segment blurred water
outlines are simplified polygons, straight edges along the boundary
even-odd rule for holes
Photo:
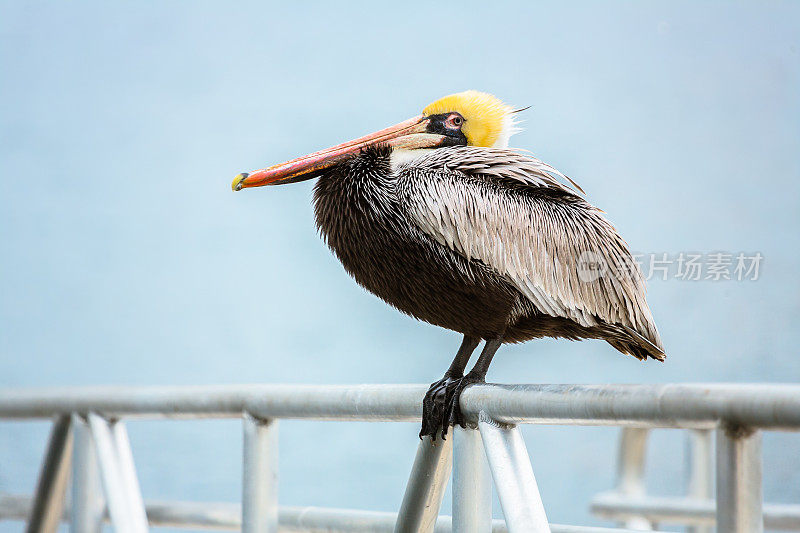
[[[428,383],[442,375],[459,343],[458,335],[403,317],[354,284],[316,236],[310,204],[311,183],[230,193],[232,175],[337,143],[409,118],[435,97],[469,88],[491,91],[515,106],[533,105],[525,114],[526,130],[511,140],[575,178],[636,250],[647,252],[713,251],[762,252],[762,277],[756,282],[650,281],[649,299],[670,356],[666,364],[637,363],[600,342],[543,341],[502,348],[488,377],[499,382],[798,381],[800,366],[793,339],[800,314],[800,286],[797,282],[800,174],[799,4],[786,2],[669,2],[640,3],[519,3],[310,5],[212,2],[113,3],[0,2],[0,386],[248,382],[333,383]],[[293,505],[325,505],[397,510],[416,442],[416,426],[285,422],[281,430],[281,502]],[[134,422],[129,428],[145,497],[235,501],[239,498],[241,436],[237,422]],[[599,524],[587,511],[590,495],[612,486],[615,429],[535,427],[524,430],[549,517],[556,522]],[[1,423],[0,428],[0,491],[31,491],[48,428],[40,423]],[[765,494],[770,500],[799,502],[800,447],[794,435],[768,435]],[[659,431],[651,447],[652,487],[663,494],[681,491],[681,434]],[[20,523],[0,528],[19,532]]]

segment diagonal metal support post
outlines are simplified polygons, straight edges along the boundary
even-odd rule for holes
[[[78,415],[72,415],[72,421],[74,440],[73,467],[71,533],[98,533],[102,531],[105,507],[97,461],[97,454],[92,436],[87,422]]]
[[[124,533],[139,533],[148,531],[148,523],[136,474],[127,434],[122,423],[118,421],[110,422],[94,413],[89,413],[87,417],[96,448],[100,474],[111,520],[117,532]]]
[[[32,508],[26,529],[26,533],[51,533],[57,530],[64,508],[65,495],[70,471],[72,448],[72,434],[70,430],[70,417],[66,415],[58,418],[53,424],[46,453],[39,476]]]
[[[243,421],[243,484],[242,507],[242,533],[278,533],[278,444],[277,421],[261,420],[245,414]]]
[[[429,533],[433,531],[450,474],[452,466],[452,437],[444,441],[440,439],[434,442],[427,436],[420,441],[410,475],[395,527],[395,533]]]
[[[147,529],[148,523],[146,512],[136,472],[134,461],[127,431],[125,425],[120,421],[114,421],[110,426],[118,460],[119,468],[123,482],[127,491],[128,501],[132,509],[132,513],[136,520],[138,526]]]
[[[510,533],[551,533],[541,498],[524,441],[517,426],[502,426],[481,412],[478,425],[494,483],[496,488],[508,529]]]

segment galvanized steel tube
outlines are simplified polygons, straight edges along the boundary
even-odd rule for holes
[[[216,386],[169,386],[0,389],[0,418],[49,418],[64,414],[96,412],[108,418],[239,418],[245,411],[261,419],[291,418],[298,419],[383,421],[418,421],[421,415],[422,399],[427,387],[422,385],[220,385]]]
[[[140,533],[146,530],[146,518],[141,518],[145,513],[144,508],[139,509],[135,507],[130,495],[131,488],[128,484],[127,476],[123,474],[119,461],[114,435],[111,428],[111,423],[94,413],[89,413],[87,418],[95,444],[101,479],[112,523],[117,531],[124,533]]]
[[[279,532],[284,533],[305,533],[322,530],[331,533],[387,533],[392,531],[397,517],[396,513],[316,507],[281,507],[279,513]],[[146,505],[150,526],[227,531],[238,531],[241,527],[241,508],[239,504],[212,502],[147,501]],[[33,500],[28,496],[0,495],[0,520],[19,520],[27,517]],[[552,533],[641,533],[631,530],[550,524]],[[452,531],[451,516],[439,516],[433,533],[448,533]],[[492,520],[492,533],[507,533],[505,523],[501,520]]]
[[[462,409],[475,419],[481,410],[493,419],[507,424],[530,423],[656,427],[713,428],[722,420],[738,425],[768,429],[800,429],[800,385],[703,384],[672,384],[668,385],[476,385],[468,388],[461,397]]]
[[[480,411],[503,423],[538,423],[656,427],[713,428],[721,420],[747,427],[767,429],[800,429],[800,385],[698,384],[675,384],[670,385],[475,385],[465,391],[461,399],[462,410],[475,421]],[[94,411],[107,417],[192,418],[240,417],[242,413],[249,412],[260,418],[299,418],[324,420],[419,421],[422,399],[427,387],[423,385],[302,386],[294,385],[231,385],[227,386],[105,387],[0,390],[0,418],[45,418]]]
[[[748,428],[724,425],[717,430],[716,438],[717,454],[717,533],[759,533],[763,532],[762,497],[762,476],[761,433]]]
[[[141,530],[147,530],[147,517],[136,471],[127,431],[123,422],[116,421],[109,424],[114,442],[117,460],[117,467],[126,491],[126,500],[131,510],[131,515],[137,528]]]
[[[105,506],[98,469],[95,445],[86,421],[73,414],[72,421],[74,440],[71,526],[71,533],[100,533],[102,529]]]
[[[707,500],[713,498],[713,476],[714,478],[712,451],[712,430],[689,430],[687,434],[686,469],[688,497],[700,500]],[[687,528],[687,533],[712,533],[712,527],[705,525],[693,525]]]
[[[420,441],[394,529],[395,533],[428,533],[433,532],[452,466],[452,439],[432,441],[430,437],[426,436]]]
[[[277,533],[278,529],[278,444],[277,421],[265,421],[246,415],[243,421],[243,463],[242,528],[243,533]]]
[[[619,494],[628,497],[642,497],[645,493],[645,464],[648,438],[650,430],[645,428],[628,427],[621,430],[617,459],[617,474],[616,489]],[[619,525],[637,530],[653,530],[652,524],[645,517],[630,517]]]
[[[551,533],[526,447],[517,427],[501,426],[481,414],[479,421],[479,428],[494,483],[508,528],[511,533]]]
[[[71,422],[69,416],[61,416],[53,424],[45,457],[42,463],[34,499],[26,529],[26,533],[56,533],[64,507],[66,488],[69,478],[72,455],[72,434],[70,428]]]
[[[480,433],[477,429],[468,428],[464,429],[457,425],[453,429],[453,445],[452,528],[455,533],[489,533],[492,528],[492,500],[491,479]]]

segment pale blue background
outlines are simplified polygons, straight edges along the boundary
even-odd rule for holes
[[[762,278],[755,282],[650,281],[649,299],[670,357],[665,364],[639,363],[600,342],[541,341],[502,349],[488,376],[497,382],[799,381],[800,365],[796,344],[800,289],[797,279],[800,176],[800,4],[789,2],[663,2],[492,4],[494,3],[288,4],[188,2],[118,3],[2,2],[0,13],[0,385],[268,383],[428,383],[441,376],[459,342],[458,335],[403,317],[353,283],[317,237],[310,201],[312,183],[231,193],[229,185],[234,174],[285,160],[399,122],[444,94],[469,88],[491,91],[515,106],[533,105],[524,115],[526,131],[511,140],[575,178],[636,250],[648,252],[713,251],[762,252]],[[416,442],[417,426],[284,422],[281,431],[281,503],[397,510]],[[129,426],[145,497],[234,501],[239,498],[241,437],[238,422],[135,422]],[[537,427],[525,431],[549,517],[556,522],[602,524],[587,512],[590,495],[612,486],[615,429]],[[46,424],[0,423],[0,491],[31,491],[47,431]],[[772,501],[800,502],[800,445],[794,435],[767,435],[766,493]],[[682,435],[664,430],[653,437],[651,487],[660,494],[680,494]]]

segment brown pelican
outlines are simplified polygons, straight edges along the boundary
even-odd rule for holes
[[[319,178],[314,190],[316,223],[325,241],[357,283],[401,311],[416,318],[463,334],[463,342],[443,378],[432,384],[423,401],[423,420],[420,436],[445,437],[450,424],[466,424],[459,406],[459,394],[470,384],[483,382],[494,354],[503,343],[517,343],[540,337],[604,340],[619,351],[638,358],[664,360],[664,350],[646,300],[644,279],[626,244],[600,210],[587,203],[579,186],[554,168],[507,145],[514,128],[514,110],[489,94],[467,90],[433,102],[418,116],[376,133],[271,167],[237,175],[232,185],[233,190]],[[486,343],[474,367],[465,375],[466,364],[482,339]]]

